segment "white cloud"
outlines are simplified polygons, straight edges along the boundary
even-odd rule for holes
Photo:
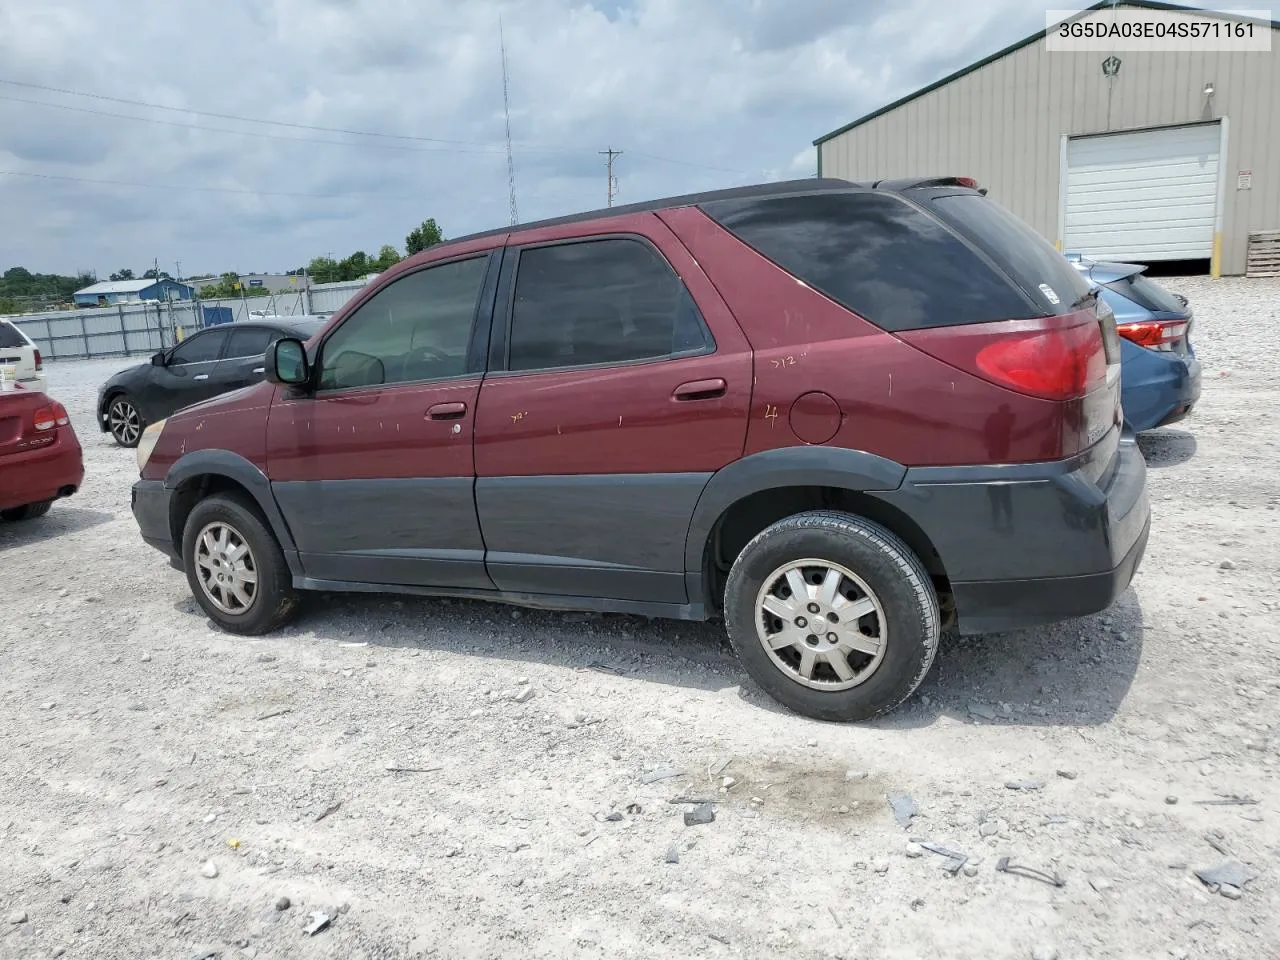
[[[526,220],[600,206],[605,198],[604,147],[624,150],[617,164],[621,202],[814,172],[812,138],[1041,27],[1038,13],[1013,0],[960,5],[918,0],[893,7],[839,0],[466,0],[230,0],[198,7],[151,0],[46,0],[41,4],[0,3],[0,78],[214,113],[334,128],[392,133],[454,142],[362,137],[154,109],[0,83],[0,170],[69,180],[0,175],[0,265],[64,272],[92,264],[100,272],[182,259],[184,271],[285,269],[316,255],[398,244],[418,221],[433,215],[451,236],[499,225],[508,218],[498,21],[501,12],[507,41],[520,213]],[[165,125],[61,109],[52,105],[167,120]],[[83,180],[147,184],[146,189]]]

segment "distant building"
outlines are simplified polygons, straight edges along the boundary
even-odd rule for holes
[[[247,274],[239,276],[246,296],[252,296],[261,294],[297,291],[305,284],[305,277],[297,275]],[[219,285],[222,277],[211,277],[190,280],[200,290]]]
[[[1274,271],[1280,244],[1272,239],[1280,224],[1280,22],[1251,21],[1239,14],[1179,8],[1163,2],[1101,0],[1070,20],[1079,27],[1151,27],[1160,36],[1267,37],[1268,49],[1228,49],[1227,45],[1180,50],[1056,51],[1046,30],[1041,31],[816,139],[818,176],[858,181],[951,175],[973,178],[997,200],[1064,251],[1097,259],[1145,263],[1181,261],[1186,269],[1206,268],[1212,275]]]
[[[92,307],[145,301],[189,300],[194,298],[195,292],[192,286],[169,279],[140,279],[136,280],[99,282],[75,292],[73,297],[76,307]]]

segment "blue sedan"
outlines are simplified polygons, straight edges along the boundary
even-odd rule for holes
[[[1144,275],[1144,265],[1091,261],[1069,253],[1068,258],[1114,312],[1121,343],[1122,377],[1122,404],[1127,424],[1137,433],[1180,421],[1191,412],[1201,393],[1201,366],[1188,339],[1194,316],[1186,298],[1170,292]]]

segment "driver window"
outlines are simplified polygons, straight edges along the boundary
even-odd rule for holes
[[[474,316],[488,260],[487,255],[432,267],[404,276],[378,292],[341,325],[324,344],[321,366],[320,389],[338,389],[439,379],[463,375],[467,372],[467,356]]]

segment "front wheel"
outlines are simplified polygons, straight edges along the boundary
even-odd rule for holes
[[[256,636],[277,629],[295,616],[299,599],[277,540],[258,513],[245,499],[220,493],[200,501],[190,512],[183,533],[183,562],[192,595],[212,620],[230,632]]]
[[[107,423],[109,431],[119,445],[128,448],[137,447],[146,424],[133,402],[123,393],[112,399],[108,407]]]
[[[869,719],[892,710],[915,691],[933,663],[939,636],[939,603],[929,577],[918,558],[897,536],[878,524],[850,514],[816,510],[788,517],[763,530],[744,548],[731,569],[725,592],[725,620],[731,643],[752,678],[774,698],[796,712],[819,720],[844,721]]]
[[[0,511],[0,521],[11,522],[19,522],[38,518],[47,514],[52,506],[53,501],[49,500],[17,507]]]

